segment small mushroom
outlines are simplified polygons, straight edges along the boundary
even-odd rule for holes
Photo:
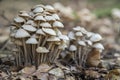
[[[36,34],[40,35],[39,36],[38,45],[37,44],[38,48],[41,44],[41,40],[43,39],[46,34],[47,33],[44,33],[42,29],[38,29],[36,32]]]
[[[76,63],[75,59],[76,61],[76,55],[77,47],[74,45],[70,45],[69,50],[70,52],[71,50],[71,54],[74,61]]]
[[[37,54],[38,52],[38,56],[37,60],[38,58],[37,62],[37,66],[42,63],[48,63],[50,61],[46,61],[47,57],[47,53],[50,51],[44,47],[38,47],[36,50]]]
[[[44,46],[46,42],[49,35],[52,35],[50,36],[55,36],[56,34],[54,30],[49,28],[42,28],[43,31],[47,34],[49,34],[47,35],[46,36],[44,42],[43,41],[42,46]]]
[[[32,57],[32,60],[30,60],[30,56],[29,57],[30,53],[28,53],[29,55],[28,54],[28,59],[26,59],[31,61],[31,62],[31,63],[35,63],[36,62],[32,62],[33,61],[35,61],[35,57],[36,51],[35,52],[36,46],[38,42],[36,39],[37,38],[32,37],[30,38],[26,41],[26,44],[30,44],[31,45],[31,49],[32,55],[31,53]],[[30,51],[30,50],[29,49],[29,51]]]
[[[25,60],[25,64],[27,64],[28,63],[27,58],[27,51],[25,42],[25,38],[30,36],[30,34],[26,31],[23,29],[18,29],[15,35],[15,38],[23,39],[22,40],[24,50]]]

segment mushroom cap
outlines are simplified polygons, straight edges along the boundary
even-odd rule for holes
[[[92,42],[96,42],[102,40],[102,38],[100,34],[93,34],[90,38],[90,39]]]
[[[22,29],[18,29],[15,35],[15,38],[23,38],[31,36],[30,35],[26,30]]]
[[[37,25],[33,20],[29,20],[25,23],[28,25],[37,26]]]
[[[53,27],[63,28],[64,26],[61,22],[57,21],[56,20],[53,24]]]
[[[60,18],[57,14],[53,14],[52,17],[53,17],[57,20],[60,20]]]
[[[45,16],[45,19],[48,21],[55,21],[55,18],[52,16]]]
[[[25,22],[25,19],[21,17],[18,16],[14,18],[14,21],[17,23],[21,23]]]
[[[75,35],[76,36],[80,37],[84,35],[80,32],[76,32]]]
[[[46,28],[48,27],[49,29],[51,26],[51,24],[47,22],[44,22],[39,25]]]
[[[87,32],[86,35],[88,38],[92,36],[94,33],[92,32]]]
[[[37,44],[39,42],[35,39],[37,38],[31,37],[26,41],[26,44]]]
[[[51,36],[53,37],[51,37],[46,40],[51,42],[52,41],[59,41],[61,40],[57,37]]]
[[[42,29],[38,29],[36,32],[37,34],[46,35],[43,31]]]
[[[44,47],[38,47],[36,50],[37,53],[48,53],[50,51]]]
[[[35,13],[40,13],[44,11],[42,7],[37,7],[32,11]]]
[[[72,51],[76,51],[77,49],[78,48],[74,45],[70,45],[69,50]]]
[[[83,41],[79,40],[78,43],[80,46],[86,46],[86,43]]]
[[[75,40],[76,39],[75,36],[74,32],[70,31],[68,34],[69,39],[71,40]]]
[[[93,43],[89,40],[85,40],[86,43],[90,46],[92,46]]]
[[[75,31],[80,31],[81,29],[81,27],[80,26],[76,26],[76,27],[72,29]]]
[[[69,42],[69,38],[65,35],[59,35],[58,37],[63,40],[68,40]]]
[[[35,17],[34,20],[37,21],[46,21],[46,19],[42,16],[39,15]]]
[[[93,43],[93,48],[104,50],[104,46],[100,43],[95,43],[94,45]]]
[[[26,17],[30,17],[30,16],[26,11],[22,11],[20,15],[19,13],[19,16]]]
[[[54,8],[50,5],[46,5],[45,8],[47,11],[54,11]]]
[[[26,24],[22,26],[23,28],[24,29],[31,32],[35,32],[37,29],[31,25],[28,25]]]
[[[56,34],[54,30],[52,29],[46,28],[42,28],[43,31],[48,34],[51,35],[55,36]]]
[[[86,32],[85,28],[81,28],[81,30],[80,30],[83,34],[87,34],[87,30]]]

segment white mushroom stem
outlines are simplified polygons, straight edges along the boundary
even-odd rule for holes
[[[26,46],[24,37],[22,40],[24,49],[25,61],[25,65],[29,64],[28,63],[28,58]]]
[[[41,53],[41,63],[43,63],[44,55],[44,53]]]
[[[78,49],[78,62],[80,66],[81,63],[81,46],[79,46]]]
[[[52,57],[51,58],[51,62],[54,62],[56,58],[58,50],[59,50],[57,46],[54,52]]]
[[[18,49],[19,47],[18,57],[19,65],[22,65],[21,60],[21,50],[19,46]]]
[[[54,42],[50,42],[48,48],[49,51],[52,47],[53,43]]]
[[[32,50],[33,60],[35,64],[35,44],[32,44]]]
[[[86,53],[86,47],[83,47],[83,51],[85,52],[82,52],[82,60],[80,61],[82,61],[81,65],[84,67],[85,67],[84,63],[85,64],[84,62]]]
[[[55,58],[54,62],[58,59],[60,54],[62,50],[60,48],[57,52],[57,54]]]
[[[38,48],[40,46],[42,38],[42,34],[41,36],[40,34],[39,39],[37,46]]]
[[[51,60],[53,56],[51,55],[54,55],[54,49],[55,45],[52,45],[51,50],[49,54],[49,58],[50,62],[53,61]]]
[[[48,38],[48,35],[46,35],[44,40],[41,46],[44,46]]]

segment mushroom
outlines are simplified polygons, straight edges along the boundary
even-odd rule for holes
[[[95,43],[94,45],[93,43],[93,48],[99,49],[98,50],[99,52],[103,52],[101,51],[105,49],[104,48],[102,44],[100,43]]]
[[[47,20],[41,15],[39,15],[34,18],[34,19],[37,23],[38,27],[37,25],[38,29],[39,27],[40,22],[43,22]]]
[[[87,44],[83,41],[79,40],[78,43],[79,44],[78,51],[78,63],[81,67],[82,65],[82,63],[84,59],[84,57],[86,54],[85,50],[84,49],[86,45]]]
[[[23,29],[18,29],[15,35],[15,38],[23,39],[22,40],[24,50],[25,60],[25,64],[27,64],[28,63],[27,58],[27,51],[25,42],[25,38],[30,36],[30,34],[26,31]]]
[[[53,14],[52,17],[53,17],[57,20],[60,20],[60,18],[57,14]]]
[[[44,38],[42,37],[46,35],[46,33],[44,33],[42,29],[38,29],[36,32],[36,34],[40,35],[39,36],[38,45],[37,44],[38,48],[41,44],[41,40]]]
[[[36,44],[39,42],[35,39],[37,38],[31,37],[26,41],[26,44],[31,44],[31,49],[32,55],[32,59],[31,61],[30,59],[30,55],[29,57],[30,53],[27,54],[29,54],[28,57],[28,61],[29,59],[32,65],[32,62],[33,61],[35,61],[35,56],[36,50],[35,52],[36,46]],[[30,50],[29,49],[29,51],[30,51]],[[33,62],[34,63],[36,62]]]
[[[37,62],[37,66],[42,63],[45,63],[49,61],[46,61],[47,55],[47,53],[50,51],[44,47],[38,47],[36,50],[37,54],[38,52],[38,56],[37,60],[38,58]],[[39,61],[40,61],[40,62],[39,63]]]
[[[76,54],[77,48],[75,45],[70,45],[69,50],[71,52],[72,58],[76,64],[76,60],[75,62],[76,58]]]
[[[42,46],[44,46],[46,42],[49,35],[52,35],[50,36],[55,36],[56,34],[54,30],[49,28],[42,28],[43,31],[48,34],[48,35],[46,35],[45,39],[42,44]]]

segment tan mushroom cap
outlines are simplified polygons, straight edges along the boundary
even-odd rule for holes
[[[85,40],[86,43],[90,46],[92,46],[93,43],[89,40]]]
[[[80,46],[86,46],[86,43],[83,41],[79,40],[78,43]]]
[[[46,5],[45,8],[47,11],[54,11],[54,8],[50,5]]]
[[[75,35],[75,36],[79,36],[80,37],[84,35],[80,32],[76,32]]]
[[[45,19],[48,21],[55,21],[55,18],[52,16],[45,16]]]
[[[57,37],[51,36],[53,37],[51,37],[46,40],[51,42],[52,41],[59,41],[61,40]]]
[[[60,44],[58,48],[62,50],[65,50],[63,49],[67,48],[67,44],[63,43],[61,44]]]
[[[81,29],[81,27],[80,26],[76,26],[76,27],[72,29],[75,31],[80,31]]]
[[[71,40],[75,40],[76,39],[75,36],[74,32],[70,31],[68,34],[69,39]]]
[[[102,40],[102,38],[100,34],[93,34],[90,38],[90,39],[92,42],[96,42]]]
[[[39,42],[35,39],[37,38],[32,37],[30,38],[26,41],[26,44],[37,44]]]
[[[33,12],[36,13],[40,13],[44,11],[45,10],[41,7],[38,7],[34,8]]]
[[[48,26],[48,28],[52,27],[50,23],[46,22],[44,22],[39,25],[42,27],[47,28]]]
[[[29,20],[25,23],[28,25],[37,26],[37,25],[33,20]]]
[[[61,22],[57,21],[56,20],[53,24],[53,27],[63,28],[64,26]]]
[[[19,15],[19,16],[26,17],[32,17],[25,11],[21,11]]]
[[[76,51],[77,49],[78,48],[74,45],[70,45],[69,50],[72,51]]]
[[[14,18],[14,21],[17,23],[21,23],[25,22],[25,19],[21,17],[18,16]]]
[[[45,35],[46,35],[43,31],[42,29],[38,29],[36,32],[36,34]]]
[[[57,36],[63,35],[62,34],[62,32],[58,29],[56,27],[55,31]]]
[[[35,32],[37,29],[31,25],[28,25],[26,24],[21,27],[26,30],[31,32]]]
[[[52,17],[53,17],[57,20],[60,20],[60,18],[57,14],[53,14]]]
[[[69,42],[69,38],[65,35],[59,35],[58,37],[63,40],[68,40]]]
[[[93,48],[104,50],[104,48],[102,44],[100,43],[95,43],[93,46]]]
[[[46,21],[46,19],[42,16],[39,15],[35,17],[34,20],[37,21]]]
[[[49,51],[49,50],[45,48],[47,47],[38,47],[36,50],[37,53],[48,53]]]
[[[51,35],[55,36],[56,34],[54,30],[52,29],[46,28],[42,28],[43,31],[48,34]]]
[[[15,38],[23,38],[31,36],[30,35],[26,30],[22,29],[18,29],[15,35]]]

